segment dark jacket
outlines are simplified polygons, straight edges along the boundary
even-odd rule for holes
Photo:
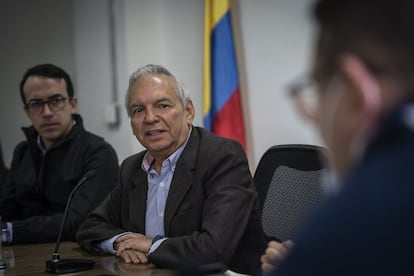
[[[52,242],[56,241],[67,199],[72,190],[85,173],[93,169],[96,169],[96,176],[83,184],[75,193],[72,200],[62,235],[62,240],[74,240],[76,231],[86,215],[98,205],[116,184],[119,170],[118,160],[115,152],[112,147],[101,138],[85,130],[80,115],[72,115],[76,123],[65,137],[51,146],[43,158],[37,145],[37,133],[33,127],[23,128],[27,141],[22,142],[15,148],[11,165],[9,179],[4,188],[4,193],[0,202],[0,212],[3,222],[9,221],[13,223],[13,243],[31,243]]]
[[[342,189],[338,195],[327,201],[301,229],[295,238],[295,247],[290,255],[274,275],[414,275],[413,261],[414,257],[414,174],[413,170],[414,142],[414,104],[411,103],[397,109],[384,120],[380,130],[368,145],[364,157],[343,182]]]
[[[4,161],[3,156],[1,144],[0,145],[0,199],[4,192],[2,191],[4,184],[7,180],[8,178],[8,171],[9,171]]]
[[[232,270],[243,273],[251,273],[258,270],[260,263],[260,255],[264,253],[265,241],[260,218],[257,195],[249,169],[246,156],[240,144],[232,140],[219,137],[198,127],[194,127],[186,147],[177,162],[167,199],[164,218],[164,229],[167,239],[152,253],[148,256],[150,262],[160,267],[177,268],[192,261],[196,263],[222,263]],[[147,188],[147,174],[141,167],[145,151],[125,159],[121,167],[120,182],[117,186],[98,208],[91,213],[79,230],[77,238],[83,248],[94,251],[93,242],[103,240],[126,231],[130,231],[145,234],[145,223]]]

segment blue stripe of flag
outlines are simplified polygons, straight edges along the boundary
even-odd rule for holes
[[[212,80],[211,89],[212,89],[211,96],[211,106],[209,111],[205,118],[205,125],[207,129],[211,130],[212,121],[216,115],[223,107],[237,88],[239,85],[236,60],[231,24],[231,18],[230,11],[227,11],[212,31],[211,42],[211,59],[212,57],[211,66],[211,76]]]

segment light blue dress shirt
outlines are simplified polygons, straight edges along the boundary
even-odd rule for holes
[[[184,144],[181,146],[163,162],[160,174],[153,168],[154,159],[149,152],[145,153],[141,167],[147,173],[148,184],[146,210],[145,229],[145,235],[152,238],[158,235],[165,236],[164,229],[164,214],[166,201],[176,165],[177,162],[187,144],[192,129],[190,128],[187,138]],[[97,247],[104,252],[108,253],[115,254],[113,246],[114,241],[120,236],[121,236],[130,232],[126,232],[117,235],[98,244]],[[149,253],[152,253],[161,243],[167,239],[167,237],[155,241],[151,247]]]

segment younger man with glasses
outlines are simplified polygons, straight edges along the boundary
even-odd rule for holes
[[[32,126],[23,128],[27,140],[22,142],[15,148],[10,170],[10,177],[3,190],[0,201],[0,214],[2,218],[2,235],[4,243],[31,243],[52,242],[56,241],[68,197],[76,185],[88,171],[96,170],[96,175],[83,184],[74,194],[62,234],[62,240],[74,240],[76,231],[86,215],[99,204],[115,185],[118,173],[118,160],[115,152],[111,146],[100,137],[85,130],[80,115],[76,114],[77,101],[71,80],[68,74],[60,68],[51,64],[41,64],[28,69],[24,75],[20,84],[20,93],[26,114],[32,122]]]

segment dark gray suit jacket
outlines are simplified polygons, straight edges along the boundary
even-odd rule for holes
[[[202,264],[221,262],[231,270],[242,273],[256,273],[260,265],[260,257],[265,248],[265,240],[261,224],[259,207],[255,187],[248,166],[248,162],[243,149],[238,142],[219,137],[201,128],[193,127],[188,143],[177,163],[166,203],[164,219],[165,236],[169,237],[149,257],[149,261],[157,266],[169,268],[179,268],[190,261]],[[141,167],[145,151],[127,158],[122,165],[120,175],[120,183],[96,210],[92,212],[78,231],[77,239],[82,247],[89,251],[95,250],[93,244],[123,232],[128,231],[145,234],[145,222],[147,187],[147,174]]]

